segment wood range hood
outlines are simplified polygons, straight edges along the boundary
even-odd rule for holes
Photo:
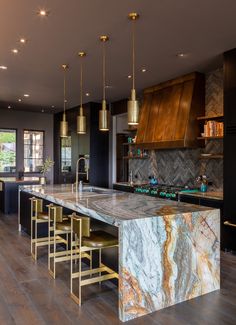
[[[140,113],[140,121],[138,126],[136,144],[145,149],[158,149],[181,148],[189,148],[198,146],[197,138],[200,132],[196,117],[204,115],[205,108],[205,78],[203,74],[195,72],[190,74],[165,82],[153,87],[148,88],[144,90],[143,102]]]

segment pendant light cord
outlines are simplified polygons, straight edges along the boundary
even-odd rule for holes
[[[66,107],[66,69],[64,69],[64,113],[65,115]]]
[[[132,71],[133,69],[132,74],[133,74],[132,79],[132,88],[135,89],[135,20],[132,20],[132,63],[133,61],[132,66]]]
[[[80,71],[80,107],[82,107],[83,101],[83,65],[82,61],[83,59],[81,56]]]
[[[105,41],[103,41],[102,53],[103,57],[103,100],[105,100],[106,92],[106,87],[105,89],[106,85],[106,58],[105,45]]]

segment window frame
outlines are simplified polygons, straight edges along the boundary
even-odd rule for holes
[[[28,175],[31,174],[40,174],[40,171],[32,171],[26,172],[25,169],[25,144],[24,137],[25,131],[34,132],[39,132],[43,133],[43,155],[42,159],[44,162],[45,158],[45,130],[27,129],[23,129],[23,168],[24,174]]]
[[[15,131],[16,139],[15,144],[16,148],[15,153],[15,167],[16,171],[11,173],[9,172],[1,172],[0,170],[0,176],[6,177],[10,176],[14,176],[17,175],[18,165],[17,155],[18,141],[18,129],[16,128],[0,127],[0,130],[4,130]]]

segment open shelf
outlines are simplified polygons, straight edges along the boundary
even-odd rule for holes
[[[199,137],[196,139],[201,140],[206,140],[219,139],[223,139],[223,136],[212,136],[208,137]]]
[[[218,115],[206,116],[197,117],[197,120],[210,120],[221,119],[225,116],[221,114]]]
[[[138,156],[124,156],[123,159],[147,159],[150,157],[148,156],[142,156],[144,157]]]
[[[204,156],[200,155],[200,159],[223,159],[223,154],[212,154],[208,156]]]

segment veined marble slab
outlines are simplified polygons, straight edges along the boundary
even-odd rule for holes
[[[21,190],[42,198],[57,204],[113,225],[118,226],[125,220],[141,219],[146,218],[157,217],[165,215],[187,213],[210,210],[210,208],[201,206],[193,205],[187,203],[171,201],[148,196],[111,190],[107,193],[107,189],[104,189],[104,195],[101,188],[92,187],[101,191],[101,193],[91,192],[74,193],[73,194],[71,184],[66,185],[50,185],[44,186],[36,185],[22,186]],[[84,189],[89,188],[89,186],[84,186]]]
[[[212,211],[205,211],[162,216],[158,218],[149,218],[127,221],[123,222],[120,228],[120,288],[119,292],[120,320],[126,321],[199,296],[211,292],[220,288],[220,210],[214,210]]]
[[[72,193],[71,185],[35,186],[22,186],[20,190],[62,206],[115,226],[119,227],[119,318],[123,321],[127,321],[198,296],[211,292],[220,288],[220,210],[201,206],[155,198],[141,195],[116,191],[104,191],[85,192],[78,194]]]

